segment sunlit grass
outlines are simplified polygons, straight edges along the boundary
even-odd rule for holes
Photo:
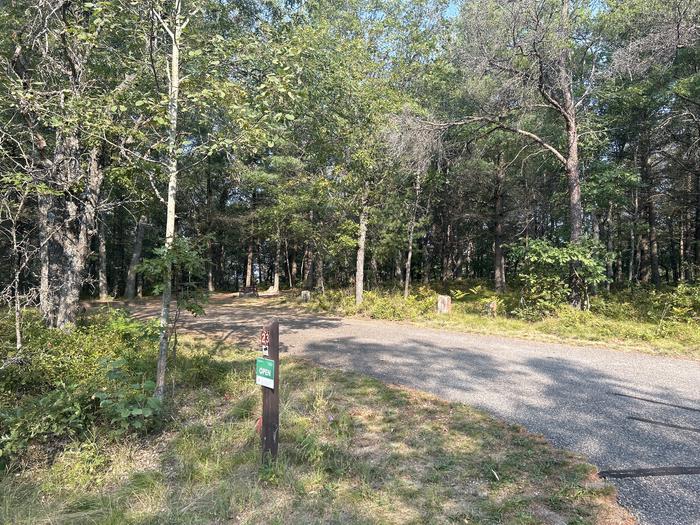
[[[570,523],[602,523],[611,515],[623,520],[607,485],[593,480],[592,467],[515,426],[503,424],[465,405],[444,402],[425,394],[389,386],[363,376],[318,368],[296,358],[282,361],[280,454],[276,461],[262,466],[255,423],[260,413],[260,389],[254,385],[252,373],[255,353],[191,342],[182,345],[177,371],[176,406],[164,431],[147,437],[123,437],[117,442],[97,432],[86,441],[69,445],[50,461],[38,462],[0,478],[0,523],[178,524],[235,522],[244,523],[540,523],[543,510]],[[203,355],[209,356],[211,365],[205,368]]]
[[[676,320],[663,317],[664,308],[649,306],[649,297],[655,297],[653,291],[640,292],[637,305],[634,293],[612,294],[606,297],[594,298],[593,309],[586,311],[563,305],[552,315],[539,320],[527,321],[514,317],[509,311],[517,301],[517,293],[513,292],[502,298],[495,316],[485,307],[497,300],[494,292],[479,284],[454,302],[450,314],[436,314],[436,293],[428,288],[420,288],[407,301],[398,291],[370,292],[360,308],[354,304],[354,296],[346,291],[331,291],[323,295],[317,295],[307,307],[315,311],[364,316],[378,319],[413,322],[417,324],[483,334],[509,336],[547,341],[594,345],[664,355],[671,355],[700,359],[700,324],[692,319]]]

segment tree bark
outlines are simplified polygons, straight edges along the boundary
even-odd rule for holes
[[[418,209],[422,186],[422,172],[417,172],[415,178],[414,187],[415,197],[409,222],[408,229],[408,233],[407,252],[405,268],[404,291],[404,298],[408,298],[410,290],[411,278],[411,268],[413,249],[413,245],[414,233],[417,220]]]
[[[613,216],[613,205],[610,201],[607,212],[606,225],[606,234],[607,250],[610,255],[614,250],[614,239]],[[614,279],[613,261],[608,258],[606,265],[606,275],[607,279],[606,286],[607,291],[610,291],[611,285]]]
[[[494,282],[496,293],[504,293],[506,289],[505,260],[503,246],[503,194],[506,174],[505,167],[500,157],[499,163],[496,173],[496,181],[494,195]]]
[[[679,269],[677,256],[676,241],[674,234],[673,221],[672,217],[668,222],[669,240],[670,246],[669,255],[671,268],[672,278],[674,283],[678,283],[679,279]],[[667,275],[667,281],[668,279],[668,273]]]
[[[323,295],[325,292],[324,267],[323,257],[318,249],[316,253],[315,275],[316,279],[316,285]]]
[[[695,211],[695,215],[694,219],[695,223],[694,234],[694,261],[696,266],[700,267],[700,171],[699,169],[695,176],[695,192],[696,196]]]
[[[207,267],[207,289],[209,293],[214,292],[216,288],[215,283],[214,275],[215,261],[215,251],[214,242],[210,239],[207,243],[208,260]]]
[[[135,296],[136,289],[137,271],[138,264],[140,263],[143,244],[143,240],[145,231],[145,227],[147,219],[145,215],[141,215],[137,222],[134,233],[134,242],[132,254],[128,268],[125,289],[125,298],[128,300],[132,300]]]
[[[291,259],[290,280],[290,287],[295,287],[297,282],[297,278],[298,270],[296,256],[297,258],[297,252],[296,248],[293,248]]]
[[[252,241],[248,243],[247,252],[246,266],[245,283],[245,287],[252,287],[254,278],[253,275],[254,248]]]
[[[309,243],[306,247],[304,255],[303,266],[303,287],[307,289],[312,289],[313,274],[312,270],[313,264],[313,252],[312,248]]]
[[[167,205],[165,239],[165,248],[168,253],[173,247],[175,236],[176,202],[178,175],[177,135],[180,79],[179,48],[182,29],[181,10],[181,0],[174,0],[173,27],[169,30],[171,41],[170,69],[168,103],[168,117],[169,125],[167,147],[168,194]],[[172,297],[172,265],[169,261],[166,265],[163,287],[160,321],[159,353],[157,364],[155,396],[160,399],[164,398],[168,351],[170,332],[170,304]]]
[[[273,292],[278,293],[280,288],[280,281],[281,259],[281,242],[280,229],[278,225],[277,229],[276,248],[274,268],[273,283]]]
[[[363,300],[364,282],[365,248],[367,228],[369,213],[368,198],[369,200],[369,185],[367,181],[363,189],[359,222],[358,243],[356,257],[355,286],[355,300],[357,305],[361,304]]]
[[[98,202],[103,173],[99,165],[100,147],[95,145],[90,151],[86,174],[87,179],[84,196],[77,202],[67,188],[62,195],[53,196],[44,210],[49,216],[41,219],[52,228],[48,233],[46,255],[48,264],[42,270],[42,287],[46,286],[44,297],[48,304],[42,307],[42,312],[46,312],[46,321],[49,326],[66,329],[75,321],[78,309],[86,262],[90,252],[91,239],[95,233]],[[81,172],[78,150],[78,140],[74,137],[66,137],[57,148],[57,157],[64,181],[79,181]]]
[[[660,284],[660,278],[658,248],[657,235],[657,217],[655,201],[655,181],[650,159],[651,152],[650,137],[644,132],[640,138],[639,157],[642,180],[645,187],[644,191],[648,228],[648,252],[647,257],[650,268],[650,277],[653,284],[658,287]]]
[[[109,296],[107,277],[107,266],[106,243],[104,228],[104,223],[101,222],[98,229],[98,241],[99,263],[98,276],[99,298],[102,301],[106,300]]]

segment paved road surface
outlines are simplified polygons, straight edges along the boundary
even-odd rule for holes
[[[279,316],[283,349],[309,357],[321,365],[356,370],[390,382],[430,391],[444,398],[480,407],[503,419],[522,424],[531,431],[545,435],[554,445],[581,453],[610,476],[610,480],[618,487],[621,503],[631,510],[643,525],[700,525],[700,362],[629,353],[428,329],[397,323],[318,316],[275,306],[268,299],[231,301],[221,295],[210,305],[204,318],[184,318],[185,327],[195,333],[236,341],[256,338],[264,318]],[[145,317],[154,314],[155,306],[135,308],[138,315]]]

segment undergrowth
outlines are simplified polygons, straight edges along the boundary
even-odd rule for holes
[[[502,294],[497,294],[485,282],[457,282],[440,284],[434,288],[418,287],[407,299],[397,290],[374,290],[365,292],[363,303],[356,306],[352,290],[332,290],[315,296],[309,305],[312,309],[346,315],[358,315],[378,319],[419,322],[478,332],[522,336],[548,337],[585,342],[601,343],[659,353],[679,355],[700,358],[700,285],[684,284],[657,289],[649,287],[635,287],[611,292],[601,291],[590,297],[590,309],[571,308],[564,300],[553,302],[548,294],[544,309],[524,305],[522,289],[514,287]],[[447,315],[437,315],[436,308],[438,292],[452,297],[452,312]]]
[[[152,396],[155,385],[152,380],[157,339],[156,325],[138,323],[121,310],[104,310],[87,317],[71,331],[48,330],[34,313],[28,311],[24,328],[24,344],[21,350],[15,350],[14,338],[0,337],[0,359],[5,365],[0,373],[0,468],[12,468],[32,455],[52,455],[74,440],[82,440],[89,434],[106,432],[115,437],[125,433],[150,431],[157,427],[162,407],[160,402]],[[11,324],[7,316],[0,321],[3,326]],[[15,334],[10,329],[3,334]]]

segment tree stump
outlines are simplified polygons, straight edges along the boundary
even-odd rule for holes
[[[309,302],[311,299],[311,292],[307,290],[305,290],[301,292],[301,296],[300,297],[303,303],[304,302]]]
[[[449,313],[451,310],[451,297],[446,295],[438,295],[438,299],[437,308],[438,313],[443,314]]]

